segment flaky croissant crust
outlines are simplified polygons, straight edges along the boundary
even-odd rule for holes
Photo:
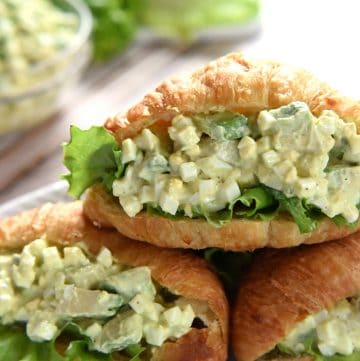
[[[149,93],[137,104],[132,107],[125,113],[109,119],[104,126],[111,131],[119,142],[126,138],[130,137],[159,120],[170,121],[176,114],[187,114],[206,113],[226,110],[253,114],[265,109],[276,108],[294,101],[301,101],[307,103],[313,114],[318,115],[325,109],[330,109],[336,112],[344,121],[356,123],[358,134],[360,130],[360,102],[343,96],[328,85],[315,77],[310,72],[274,61],[254,60],[246,57],[241,53],[235,52],[213,61],[194,72],[185,76],[169,78],[153,91]]]
[[[151,269],[153,278],[161,285],[167,288],[174,293],[189,299],[205,301],[217,319],[207,328],[201,329],[193,329],[186,335],[174,342],[167,342],[154,353],[152,361],[186,361],[190,360],[201,361],[225,361],[227,356],[228,318],[228,304],[221,284],[218,279],[210,269],[205,261],[185,251],[162,249],[128,239],[115,231],[95,228],[84,216],[81,201],[67,204],[47,204],[39,208],[24,212],[16,216],[0,220],[0,250],[6,251],[19,249],[36,238],[43,237],[58,245],[67,245],[82,241],[87,244],[91,253],[97,254],[102,246],[108,247],[119,262],[131,266],[147,266]]]
[[[279,251],[273,250],[265,250],[255,257],[252,267],[242,280],[236,303],[233,310],[232,321],[232,342],[235,352],[237,361],[252,361],[256,360],[274,348],[298,323],[310,315],[332,307],[340,300],[356,295],[360,290],[360,232],[343,239],[314,246],[303,246],[296,248]]]

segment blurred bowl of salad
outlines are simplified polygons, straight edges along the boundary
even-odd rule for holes
[[[88,8],[81,0],[0,0],[0,135],[7,133],[32,127],[48,119],[58,111],[68,90],[78,81],[82,72],[90,60],[91,54],[90,36],[92,27],[92,18]]]
[[[94,22],[92,37],[94,49],[94,60],[98,62],[108,61],[125,51],[136,38],[137,33],[141,34],[139,38],[146,41],[156,38],[165,38],[171,41],[190,43],[197,40],[216,41],[224,39],[250,35],[259,28],[260,0],[84,0],[89,7],[93,16]]]

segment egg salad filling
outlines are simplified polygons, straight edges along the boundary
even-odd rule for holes
[[[308,316],[305,320],[298,324],[294,330],[277,346],[278,350],[282,353],[297,355],[307,353],[313,355],[323,355],[320,359],[325,361],[330,360],[348,360],[345,358],[335,358],[339,356],[357,355],[350,360],[360,360],[360,297],[354,297],[348,300],[341,300],[331,309],[322,311],[314,315]]]
[[[56,340],[59,336],[68,332],[77,334],[80,339],[85,339],[89,352],[93,351],[109,354],[122,352],[126,354],[133,348],[159,347],[167,340],[173,341],[189,332],[196,318],[191,302],[175,295],[153,282],[149,267],[127,267],[116,262],[107,248],[102,248],[96,257],[91,256],[83,244],[61,248],[51,245],[43,239],[38,239],[25,246],[20,253],[0,254],[0,327],[22,327],[31,342],[47,344]]]
[[[305,103],[295,102],[277,109],[261,111],[257,117],[251,121],[242,114],[224,113],[190,117],[179,115],[172,120],[172,125],[168,129],[168,135],[172,142],[172,148],[166,149],[158,137],[148,129],[144,129],[135,139],[125,139],[122,144],[122,161],[126,168],[124,176],[114,181],[112,185],[113,194],[118,198],[123,209],[131,218],[149,204],[159,207],[162,212],[175,215],[179,212],[189,217],[194,217],[201,211],[206,214],[217,212],[232,206],[246,194],[247,189],[261,185],[279,191],[288,198],[304,199],[330,218],[340,215],[349,223],[354,222],[359,218],[360,188],[360,135],[357,135],[355,124],[342,121],[333,111],[324,111],[318,118],[314,117]]]
[[[338,225],[355,226],[359,218],[360,198],[360,139],[354,123],[346,123],[333,111],[325,110],[317,118],[313,115],[307,105],[301,102],[294,102],[276,109],[264,110],[256,115],[247,116],[238,113],[222,112],[189,116],[178,115],[173,118],[171,124],[156,123],[133,138],[127,138],[118,146],[113,136],[102,127],[93,127],[87,130],[71,127],[71,141],[64,146],[64,163],[71,172],[65,176],[69,183],[69,194],[79,197],[89,186],[99,182],[119,200],[120,205],[130,218],[142,211],[175,219],[185,217],[206,219],[211,225],[219,227],[235,218],[255,218],[268,220],[285,213],[293,219],[302,233],[313,231],[322,217],[327,216]]]
[[[79,25],[79,19],[72,13],[55,4],[55,2],[43,0],[33,0],[29,1],[17,0],[1,0],[0,5],[0,93],[7,95],[31,86],[35,83],[48,75],[40,72],[36,67],[39,64],[50,60],[56,56],[60,51],[67,47],[74,36]]]

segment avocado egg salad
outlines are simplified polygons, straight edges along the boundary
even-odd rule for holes
[[[7,95],[21,91],[32,86],[50,75],[41,70],[38,65],[47,61],[51,61],[63,50],[67,47],[69,42],[73,39],[77,31],[79,24],[79,19],[75,14],[56,5],[56,2],[41,0],[22,1],[16,0],[1,0],[0,5],[0,94]],[[54,72],[54,69],[48,67],[47,72]]]
[[[150,359],[151,348],[160,347],[167,340],[174,341],[189,332],[196,318],[193,307],[184,299],[173,294],[153,281],[149,267],[130,267],[117,263],[108,248],[103,247],[96,257],[89,254],[86,247],[83,243],[67,247],[57,247],[42,239],[38,239],[26,245],[19,253],[4,253],[0,255],[0,360],[3,352],[9,352],[8,360],[20,360],[23,351],[43,355],[42,360],[130,360],[137,361]],[[69,344],[62,357],[54,346],[65,337]],[[19,349],[13,344],[21,344],[26,350]]]
[[[119,147],[110,133],[101,127],[93,127],[85,131],[71,127],[71,141],[64,146],[64,163],[71,172],[66,177],[70,185],[69,193],[78,197],[89,187],[99,181],[118,199],[121,207],[130,218],[144,210],[150,213],[172,218],[205,218],[212,226],[219,227],[235,218],[262,219],[272,219],[283,213],[289,214],[297,224],[300,232],[305,233],[315,229],[318,220],[325,216],[331,218],[336,224],[353,226],[359,218],[360,192],[360,139],[354,123],[346,123],[332,110],[324,110],[318,118],[313,115],[306,104],[301,102],[294,102],[276,109],[264,110],[257,115],[248,117],[239,113],[226,112],[188,116],[178,115],[173,118],[170,126],[161,132],[147,128],[132,139],[125,139]]]
[[[344,299],[336,303],[334,307],[328,310],[324,310],[314,315],[311,315],[297,325],[295,329],[277,346],[278,351],[283,354],[293,355],[308,354],[318,357],[316,360],[333,360],[339,361],[356,360],[360,359],[360,308],[359,297],[353,297],[348,300]],[[354,358],[346,357],[351,355]]]

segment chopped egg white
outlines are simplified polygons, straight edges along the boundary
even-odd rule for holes
[[[354,297],[349,301],[344,299],[340,301],[332,308],[328,310],[324,310],[317,314],[308,316],[306,319],[299,323],[281,343],[296,353],[302,353],[306,351],[304,347],[304,340],[314,331],[315,348],[316,346],[323,356],[332,356],[336,354],[345,355],[350,355],[355,351],[360,351],[360,305],[358,297]]]

